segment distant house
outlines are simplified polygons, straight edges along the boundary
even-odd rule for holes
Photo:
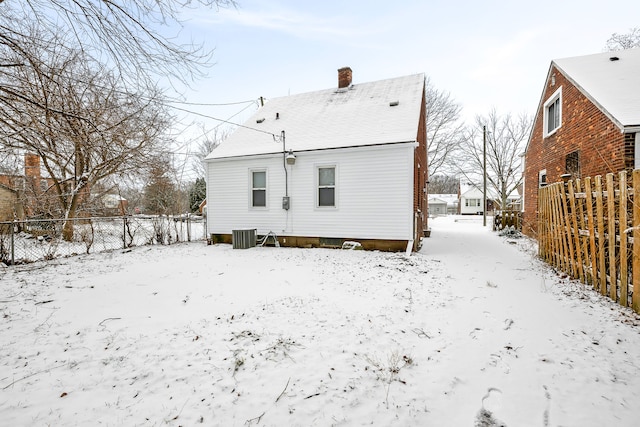
[[[419,74],[360,84],[352,82],[352,70],[348,67],[338,70],[338,86],[330,89],[272,99],[206,157],[208,232],[215,241],[230,242],[233,229],[257,229],[257,235],[276,234],[281,245],[306,246],[339,246],[346,240],[357,240],[366,248],[388,250],[417,249],[427,226],[426,180],[427,174],[425,121],[425,76]]]
[[[468,215],[472,214],[474,215],[483,214],[484,211],[483,206],[484,194],[482,190],[471,184],[460,184],[459,214]]]
[[[4,185],[0,184],[0,221],[10,221],[16,218],[21,218],[23,215],[22,205],[17,191]]]
[[[539,103],[532,132],[526,149],[524,175],[524,207],[523,232],[533,235],[536,229],[538,187],[567,178],[590,177],[640,168],[640,48],[626,50],[560,59],[551,62]]]
[[[107,215],[119,216],[127,214],[128,201],[124,198],[118,194],[109,193],[101,196],[100,199],[102,206],[103,213]]]
[[[26,153],[24,156],[24,174],[0,174],[0,185],[2,188],[0,192],[1,205],[0,210],[0,220],[24,219],[25,215],[29,215],[35,209],[38,204],[35,196],[43,193],[48,187],[48,180],[41,177],[40,164],[40,157],[34,154]]]
[[[452,215],[458,213],[458,194],[430,194],[428,201],[429,209],[429,213],[431,216],[436,215],[443,215],[447,214]]]
[[[436,197],[429,197],[428,202],[428,212],[430,216],[447,215],[447,201]]]

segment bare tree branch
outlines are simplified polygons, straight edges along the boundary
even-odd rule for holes
[[[27,40],[34,40],[34,35],[24,31],[23,24],[29,22],[47,34],[45,40],[56,38],[100,62],[105,64],[110,68],[117,67],[122,75],[132,81],[147,81],[153,76],[168,76],[187,82],[201,73],[202,67],[210,65],[212,52],[192,43],[180,44],[178,36],[182,26],[180,15],[186,8],[207,7],[236,7],[235,0],[129,0],[125,1],[107,0],[27,0],[2,3],[0,17],[0,46],[6,47],[15,52],[20,52],[20,46]]]
[[[636,27],[630,29],[629,33],[623,34],[613,33],[611,37],[607,40],[605,48],[608,51],[615,51],[637,47],[640,47],[640,27]]]
[[[508,197],[517,190],[522,183],[523,178],[521,169],[522,155],[531,130],[532,118],[526,115],[522,115],[514,118],[509,114],[501,116],[493,109],[487,116],[476,116],[474,125],[467,128],[464,135],[462,162],[458,170],[461,176],[478,188],[482,188],[483,176],[483,125],[487,128],[486,141],[487,180],[488,190],[502,208],[506,207]]]
[[[456,103],[449,93],[438,90],[426,79],[426,123],[429,177],[440,172],[451,172],[454,158],[460,147],[464,126],[461,122],[460,117],[462,107]]]
[[[38,204],[30,203],[33,209],[40,209],[44,214],[53,212],[66,218],[73,218],[81,205],[89,200],[91,189],[105,179],[116,174],[141,174],[148,165],[148,159],[157,154],[165,143],[164,135],[169,125],[169,115],[160,91],[152,86],[145,87],[143,96],[124,87],[120,75],[105,68],[80,51],[72,51],[59,44],[53,46],[27,45],[20,54],[28,54],[30,66],[13,68],[11,78],[20,83],[13,89],[4,91],[5,96],[0,99],[0,137],[4,136],[8,148],[18,152],[34,153],[38,155],[48,176],[49,188],[43,191],[37,182],[30,196],[38,200]],[[70,220],[65,228],[65,238],[71,238],[73,231]],[[47,57],[47,63],[33,59]]]

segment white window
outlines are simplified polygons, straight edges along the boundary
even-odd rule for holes
[[[539,187],[543,187],[547,185],[547,173],[546,169],[544,170],[539,171]]]
[[[465,206],[468,207],[480,207],[481,205],[481,199],[465,199]]]
[[[251,207],[266,207],[267,195],[266,197],[267,181],[266,170],[252,170],[251,173]]]
[[[544,137],[548,136],[554,133],[557,129],[561,127],[562,117],[562,88],[560,88],[544,103],[544,119],[543,123],[544,129]]]
[[[317,207],[336,207],[336,166],[328,166],[326,167],[318,167],[317,170],[318,187],[317,198]]]

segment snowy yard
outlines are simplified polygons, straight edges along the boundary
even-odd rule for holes
[[[557,275],[535,258],[535,244],[526,239],[508,240],[482,227],[480,218],[441,217],[431,221],[432,233],[421,252],[406,258],[405,254],[315,249],[263,248],[232,250],[230,245],[207,246],[203,243],[143,247],[0,269],[0,425],[122,425],[327,426],[331,425],[472,426],[634,426],[640,417],[640,318],[579,284]]]

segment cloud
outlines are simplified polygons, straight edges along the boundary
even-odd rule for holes
[[[277,9],[266,10],[253,9],[221,10],[216,14],[210,17],[192,16],[192,22],[205,25],[234,25],[256,29],[278,32],[294,36],[298,38],[327,41],[338,41],[363,39],[377,32],[369,26],[364,27],[355,21],[343,16],[322,17],[281,7]]]

